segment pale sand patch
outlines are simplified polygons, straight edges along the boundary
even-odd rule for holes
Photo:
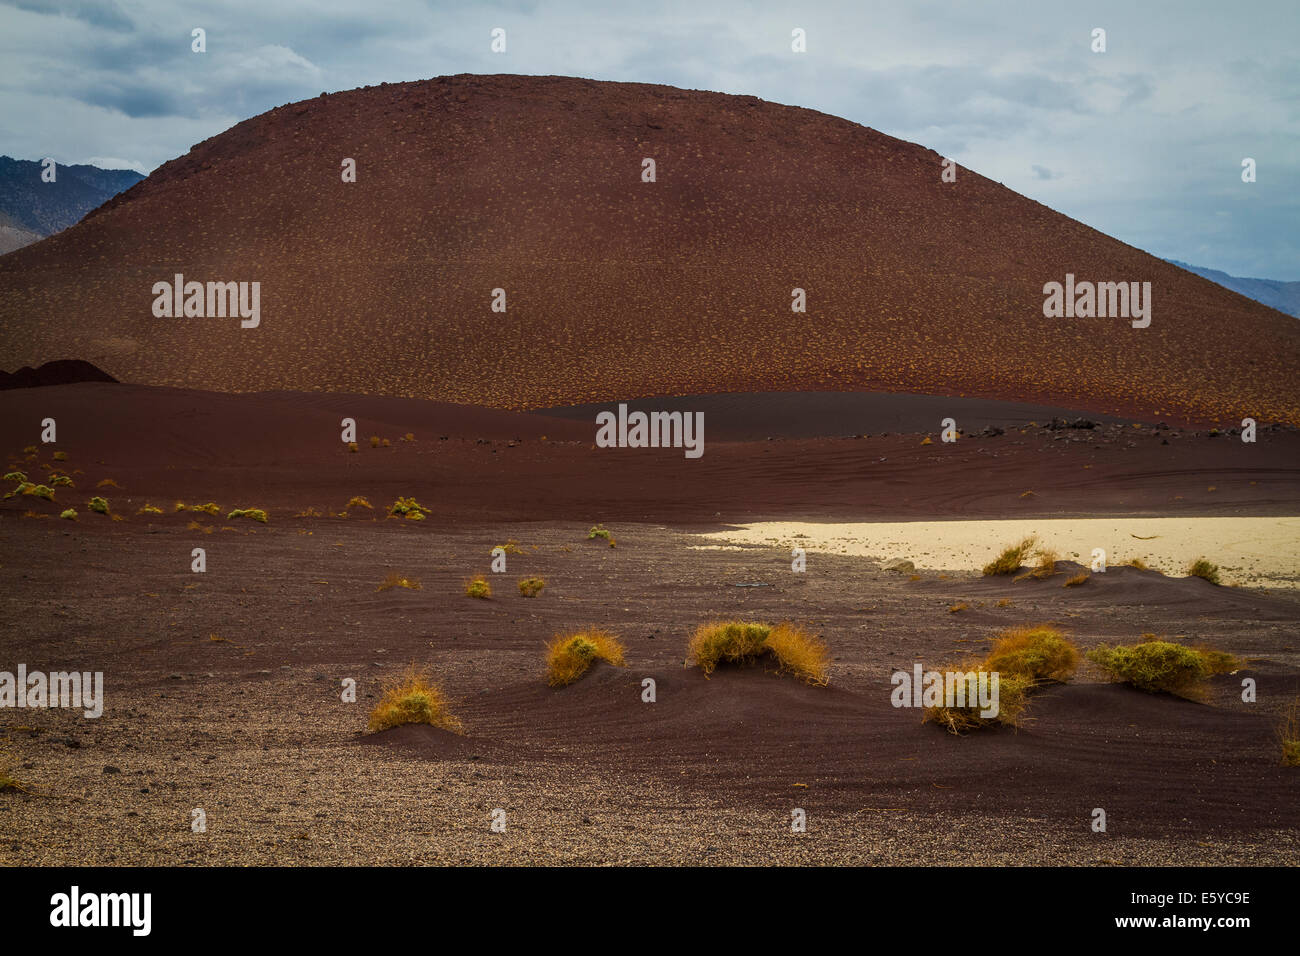
[[[1006,547],[1031,535],[1037,536],[1040,546],[1056,551],[1058,559],[1091,565],[1093,548],[1104,548],[1107,565],[1114,566],[1136,558],[1170,576],[1185,576],[1190,563],[1201,556],[1220,566],[1224,583],[1264,587],[1300,587],[1300,517],[1262,518],[1256,517],[1116,518],[972,520],[860,523],[763,522],[700,536],[716,542],[713,547],[732,545],[768,545],[881,559],[906,558],[920,568],[950,571],[979,571]]]

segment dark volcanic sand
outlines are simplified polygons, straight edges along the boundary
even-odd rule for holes
[[[920,447],[919,436],[716,444],[700,459],[591,449],[591,425],[385,400],[322,396],[221,396],[80,384],[0,395],[2,448],[20,457],[45,415],[55,415],[78,489],[59,488],[57,506],[30,498],[0,504],[0,668],[103,670],[108,704],[97,722],[64,711],[0,710],[0,744],[33,794],[0,794],[0,861],[7,863],[534,862],[759,862],[1300,863],[1300,772],[1279,766],[1278,708],[1300,693],[1300,594],[1227,588],[1118,567],[1081,588],[925,572],[915,582],[860,558],[812,554],[806,575],[793,575],[782,549],[702,550],[692,530],[742,518],[1150,513],[1296,515],[1296,435],[1266,431],[1245,457],[1235,440],[1125,427],[1120,433],[1035,430]],[[1199,703],[1104,684],[1088,666],[1069,685],[1040,692],[1025,727],[953,737],[888,703],[892,670],[953,664],[1005,626],[1056,620],[1085,648],[1156,632],[1251,658],[1241,675],[1217,678]],[[720,616],[801,621],[826,639],[835,658],[830,687],[813,688],[755,670],[704,677],[681,666],[686,640],[697,623]],[[468,731],[463,739],[419,727],[362,735],[381,681],[412,661],[436,671]],[[540,648],[553,633],[593,624],[616,631],[629,649],[627,669],[600,667],[569,689],[545,686]],[[336,513],[356,493],[381,508],[407,493],[434,509],[428,521],[291,517],[309,506]],[[206,534],[170,509],[176,499],[269,508],[270,525],[201,517]],[[463,581],[488,569],[489,549],[513,537],[521,546],[487,602],[462,596]],[[394,446],[349,454],[338,447],[338,417],[349,412]],[[106,476],[124,487],[102,491],[126,520],[116,523],[82,506]],[[375,591],[390,571],[421,580],[422,590]],[[521,599],[513,582],[532,573],[548,580],[539,598]],[[597,520],[614,530],[618,548],[584,538]],[[72,502],[82,513],[77,523],[22,515],[55,513]],[[1240,702],[1239,678],[1258,679],[1259,703]],[[360,703],[339,702],[340,680],[358,680]],[[207,548],[208,573],[190,573],[190,548]],[[189,832],[191,808],[207,810],[209,833]],[[789,832],[793,807],[808,811],[808,834]],[[1094,806],[1108,811],[1107,834],[1088,830]],[[507,810],[507,833],[490,833],[489,813]],[[657,703],[640,701],[642,678],[657,680]],[[137,515],[146,498],[170,513]]]

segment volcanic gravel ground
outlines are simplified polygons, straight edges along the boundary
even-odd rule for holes
[[[916,581],[861,559],[814,554],[800,576],[777,549],[702,550],[688,529],[612,524],[618,547],[586,539],[587,523],[514,523],[446,530],[415,522],[331,518],[288,520],[202,534],[173,523],[40,520],[5,512],[0,525],[0,596],[5,668],[103,670],[108,702],[98,721],[62,710],[0,710],[3,746],[30,792],[0,794],[0,859],[7,863],[764,863],[1298,863],[1300,774],[1278,765],[1277,708],[1300,692],[1296,595],[1225,588],[1117,567],[1084,588],[923,572]],[[1084,648],[1154,632],[1223,648],[1250,659],[1241,675],[1216,678],[1202,703],[1108,685],[1086,666],[1071,684],[1037,694],[1025,726],[954,737],[887,702],[893,669],[955,663],[1004,626],[1059,621]],[[835,656],[830,687],[811,687],[755,669],[717,672],[711,681],[682,666],[686,637],[700,621],[723,617],[800,621],[825,638]],[[383,683],[412,661],[433,669],[467,728],[464,738],[420,726],[365,736],[366,717]],[[628,668],[601,665],[568,689],[546,687],[540,649],[551,634],[589,624],[610,628],[628,645]],[[520,545],[487,602],[463,596],[464,579],[487,568],[489,549],[514,538]],[[421,581],[421,590],[375,590],[390,570]],[[537,599],[520,598],[513,582],[534,573],[548,580]],[[1240,702],[1239,678],[1257,678],[1260,702]],[[208,548],[208,572],[189,572],[191,546]],[[340,702],[340,681],[356,678],[360,701]],[[1088,829],[1096,806],[1108,812],[1107,834]],[[208,833],[191,833],[190,811],[206,810]],[[792,809],[807,811],[808,832],[790,832]],[[641,702],[642,678],[657,680],[657,702]],[[490,832],[493,809],[506,810],[506,832]]]

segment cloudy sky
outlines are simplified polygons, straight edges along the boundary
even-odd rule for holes
[[[328,91],[463,72],[577,75],[748,94],[831,113],[926,146],[1045,204],[1153,254],[1243,275],[1300,281],[1300,1],[1258,0],[1246,3],[1049,0],[799,0],[795,2],[564,0],[557,2],[423,2],[416,0],[281,2],[274,0],[0,0],[0,154],[149,170],[252,114]],[[191,53],[191,29],[207,30],[207,53]],[[807,53],[790,52],[791,29],[807,31]],[[507,52],[490,51],[492,28],[506,29]],[[1257,160],[1257,183],[1241,182],[1241,161]],[[1092,52],[1092,30],[1106,29],[1106,53]]]

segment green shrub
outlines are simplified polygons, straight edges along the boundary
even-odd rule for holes
[[[11,498],[17,496],[32,496],[54,501],[54,493],[53,489],[43,484],[37,484],[27,481],[23,481],[16,488],[4,497]]]
[[[268,515],[265,510],[253,508],[247,509],[241,509],[237,508],[228,513],[227,518],[232,519],[243,517],[247,517],[255,521],[262,523],[268,523]]]
[[[1210,669],[1201,653],[1185,646],[1161,640],[1154,640],[1135,645],[1111,647],[1103,644],[1086,655],[1088,660],[1097,665],[1114,679],[1146,692],[1164,692],[1186,696],[1194,692],[1210,674]]]
[[[1203,558],[1199,558],[1190,565],[1188,575],[1202,578],[1212,584],[1217,585],[1221,585],[1220,568],[1216,565]]]
[[[414,520],[423,520],[429,509],[421,505],[413,498],[398,497],[390,509],[389,514]]]
[[[104,497],[96,496],[91,499],[88,503],[88,507],[94,512],[107,515],[109,512],[109,503]]]
[[[78,512],[71,508],[68,508],[60,514],[60,519],[76,520],[78,516]]]

